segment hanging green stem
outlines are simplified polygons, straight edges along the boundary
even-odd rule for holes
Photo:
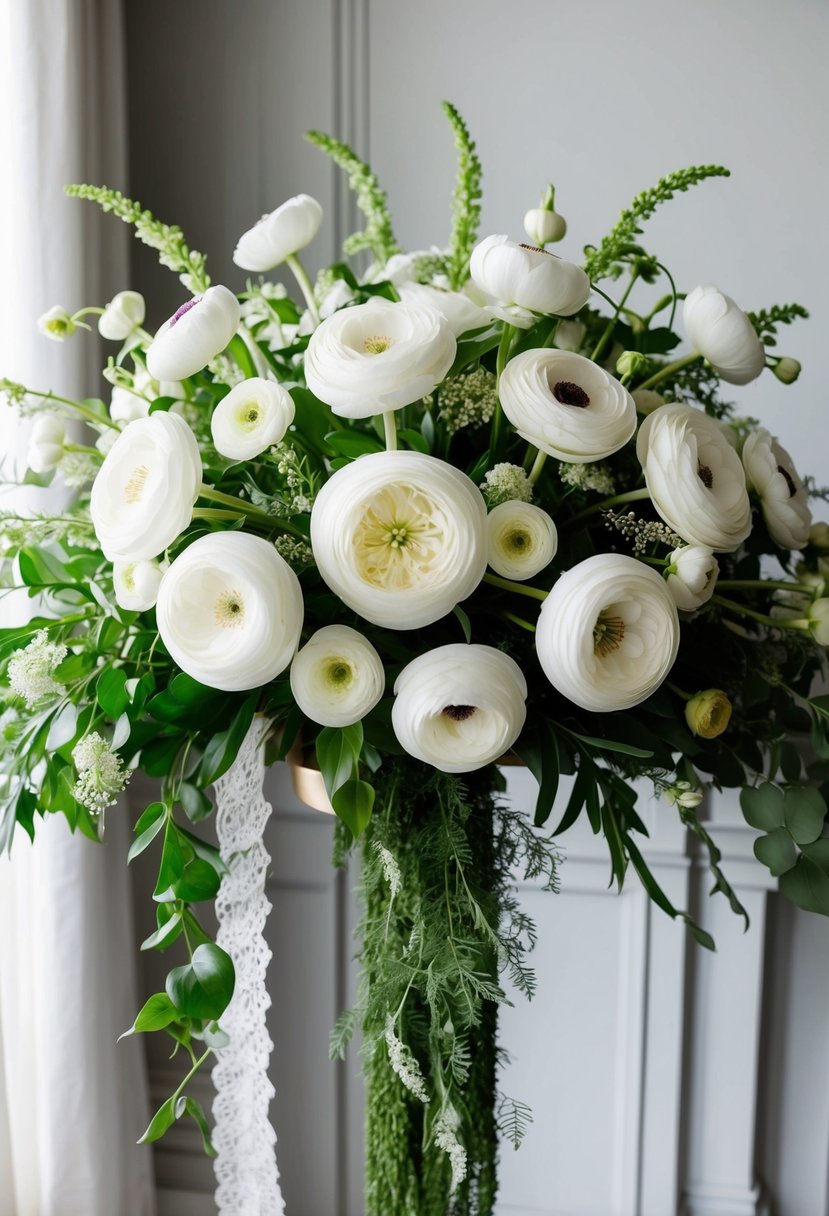
[[[699,352],[693,352],[665,366],[637,387],[641,389],[649,389],[665,380],[669,379],[682,369],[702,359],[703,355]]]
[[[608,323],[590,357],[593,361],[597,361],[599,356],[605,348],[613,333],[620,314],[638,277],[638,269],[634,267],[624,294],[616,307],[615,313]]]

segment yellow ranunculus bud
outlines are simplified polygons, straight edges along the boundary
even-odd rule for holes
[[[707,739],[716,738],[726,730],[731,717],[732,705],[726,694],[721,690],[712,688],[698,693],[687,702],[685,708],[685,716],[689,727],[694,734]]]

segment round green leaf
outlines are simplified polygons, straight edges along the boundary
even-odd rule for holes
[[[799,844],[811,844],[821,835],[826,814],[826,804],[818,789],[813,786],[801,786],[793,785],[786,790],[784,800],[785,823],[794,840]]]
[[[784,825],[784,802],[782,789],[769,782],[764,782],[758,786],[745,788],[741,791],[740,802],[744,817],[750,826],[762,831],[770,832]]]
[[[200,945],[194,952],[191,963],[174,969],[167,975],[166,988],[167,994],[180,1013],[186,1016],[201,1019],[218,1019],[224,1011],[232,997],[235,981],[235,973],[232,961],[227,953],[214,943]]]
[[[778,876],[793,867],[797,860],[797,850],[786,827],[776,829],[767,835],[759,837],[754,841],[754,854],[770,871],[774,876]]]
[[[829,916],[829,876],[817,863],[807,856],[801,855],[796,865],[781,876],[779,882],[780,891],[795,904],[805,910]]]

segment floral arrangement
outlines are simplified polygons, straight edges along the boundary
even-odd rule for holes
[[[335,861],[360,842],[363,852],[362,991],[332,1035],[336,1054],[360,1026],[368,1081],[367,1212],[492,1213],[498,1136],[518,1142],[531,1112],[497,1090],[496,1013],[507,983],[531,996],[533,927],[512,892],[516,870],[557,886],[557,839],[583,812],[607,842],[611,875],[620,888],[632,869],[655,902],[709,948],[710,937],[660,889],[643,856],[633,779],[646,777],[707,851],[715,887],[745,916],[698,811],[705,788],[738,787],[758,856],[796,905],[829,915],[829,840],[824,835],[829,754],[829,698],[811,694],[829,642],[829,524],[812,522],[809,498],[823,493],[801,478],[779,440],[721,396],[770,370],[784,386],[797,380],[799,364],[774,352],[779,328],[807,314],[798,304],[748,313],[710,283],[680,291],[665,266],[641,244],[642,226],[660,203],[726,170],[714,164],[673,172],[639,196],[578,265],[545,249],[567,233],[551,187],[523,220],[530,244],[478,233],[482,169],[463,119],[447,104],[460,158],[448,246],[403,254],[378,179],[344,144],[315,132],[308,137],[347,172],[366,222],[312,285],[298,257],[322,225],[320,204],[303,194],[284,203],[240,237],[233,261],[251,275],[241,295],[209,282],[204,257],[138,204],[105,187],[68,187],[132,225],[191,294],[153,337],[138,293],[124,290],[103,308],[52,309],[39,322],[46,337],[65,341],[92,316],[113,350],[104,372],[112,397],[79,401],[5,380],[6,399],[33,419],[25,482],[46,485],[57,472],[77,494],[61,515],[2,514],[7,587],[24,586],[37,601],[37,616],[0,632],[3,677],[1,841],[56,811],[94,840],[135,767],[161,780],[161,795],[138,817],[130,859],[150,847],[158,851],[157,928],[143,948],[181,952],[162,992],[149,997],[132,1030],[169,1034],[190,1068],[145,1133],[153,1141],[182,1115],[196,1118],[211,1152],[206,1115],[186,1090],[191,1076],[225,1042],[220,1020],[233,992],[234,963],[206,934],[196,909],[217,894],[224,866],[197,826],[212,810],[208,787],[231,766],[256,714],[269,723],[269,757],[317,763],[337,820]],[[526,763],[540,783],[536,808],[509,807],[498,762]],[[302,300],[265,275],[283,265],[293,272]],[[564,807],[556,802],[560,775],[575,777]]]

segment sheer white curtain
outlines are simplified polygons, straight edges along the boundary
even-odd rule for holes
[[[151,1150],[134,1144],[149,1118],[142,1047],[137,1040],[115,1043],[135,1014],[134,948],[125,860],[128,827],[117,807],[108,815],[106,843],[101,847],[71,836],[61,816],[38,822],[34,846],[18,831],[10,858],[0,858],[0,1216],[154,1216]],[[87,303],[103,303],[126,282],[126,231],[114,220],[104,224],[91,206],[63,197],[65,182],[87,180],[124,184],[125,142],[121,0],[4,0],[0,7],[0,158],[4,180],[0,203],[0,374],[36,387],[85,396],[95,389],[100,353],[95,339],[81,332],[62,348],[37,334],[34,319],[55,302],[72,311]],[[25,428],[3,406],[0,433],[6,469],[25,443]],[[37,510],[55,502],[55,491],[15,491],[15,505]],[[27,602],[3,603],[4,621],[27,612]]]

